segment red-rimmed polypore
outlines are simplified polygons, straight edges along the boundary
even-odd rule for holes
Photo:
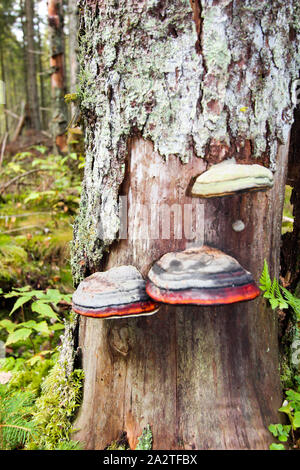
[[[170,304],[183,304],[214,305],[229,304],[256,298],[260,292],[253,279],[252,275],[241,266],[237,260],[217,249],[206,246],[190,249],[180,252],[173,252],[163,255],[150,269],[146,286],[146,290],[150,297],[157,301]]]
[[[133,266],[124,266],[116,267],[104,272],[97,272],[86,278],[80,283],[73,295],[72,302],[73,310],[81,315],[98,318],[123,318],[144,315],[152,315],[158,310],[159,306],[156,302],[147,295],[145,288],[145,282],[139,271]]]

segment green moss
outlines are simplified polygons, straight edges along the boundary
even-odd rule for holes
[[[142,435],[138,438],[138,442],[137,446],[135,450],[151,450],[152,448],[152,433],[149,423],[143,430]]]
[[[36,400],[33,412],[33,419],[35,430],[35,436],[27,444],[26,448],[31,449],[40,449],[51,450],[74,444],[72,444],[70,437],[73,430],[72,421],[81,402],[84,373],[81,369],[73,370],[74,358],[74,338],[76,326],[76,317],[74,316],[70,323],[66,324],[66,328],[59,351],[60,355],[58,360],[45,379],[41,386],[41,395]]]
[[[28,391],[37,396],[41,393],[41,386],[45,377],[46,377],[49,371],[54,365],[54,361],[51,357],[51,359],[46,359],[40,362],[32,367],[26,366],[23,360],[19,369],[17,366],[17,364],[13,367],[6,368],[4,363],[2,368],[0,369],[12,371],[12,377],[7,386],[7,387],[11,392],[20,391]],[[11,357],[10,359],[15,359]],[[11,366],[13,365],[11,362]],[[1,360],[0,365],[1,367]]]
[[[138,443],[135,449],[133,450],[151,450],[152,448],[152,433],[149,423],[143,430],[141,435],[138,439]],[[118,439],[114,441],[108,446],[107,446],[105,450],[130,450],[130,447],[127,438],[126,432],[125,432],[120,435],[119,439]]]
[[[80,404],[83,375],[83,370],[74,370],[70,375],[66,375],[66,371],[59,362],[52,368],[42,385],[42,392],[40,397],[36,400],[33,412],[33,419],[35,430],[35,437],[28,442],[27,449],[39,449],[52,450],[57,448],[61,443],[70,441],[70,435],[72,431],[72,419],[76,410]]]
[[[118,441],[114,441],[104,450],[130,450],[128,443],[121,443]]]

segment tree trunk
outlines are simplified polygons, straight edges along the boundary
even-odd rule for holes
[[[48,0],[48,17],[50,36],[50,64],[52,72],[51,77],[52,112],[52,120],[51,125],[54,142],[55,145],[59,151],[63,152],[67,150],[67,138],[66,134],[67,126],[67,108],[64,100],[65,90],[64,56],[63,13],[63,5],[62,0]]]
[[[8,117],[5,111],[7,107],[6,104],[7,100],[6,99],[6,83],[5,66],[3,53],[3,49],[1,43],[0,45],[0,65],[1,75],[1,79],[4,84],[3,89],[1,87],[1,93],[3,93],[4,102],[3,105],[4,112],[5,128],[5,132],[7,133],[9,129],[8,126]]]
[[[70,83],[70,93],[77,93],[77,86],[78,62],[77,58],[78,48],[78,42],[77,38],[78,32],[78,13],[77,0],[68,0],[69,26],[69,61]],[[72,116],[75,111],[75,107],[74,103],[71,103],[71,110]]]
[[[47,114],[45,110],[46,105],[45,96],[44,75],[42,59],[43,47],[42,40],[40,32],[40,28],[39,23],[41,20],[38,16],[37,33],[38,53],[38,64],[39,78],[40,100],[40,105],[41,113],[40,111],[41,119],[41,126],[44,131],[47,127],[47,119],[46,121]]]
[[[86,162],[80,213],[75,223],[72,262],[75,283],[92,272],[124,264],[133,264],[146,276],[151,264],[166,252],[182,250],[194,243],[205,242],[235,257],[258,281],[265,257],[273,274],[277,276],[279,268],[280,230],[287,163],[288,142],[293,107],[288,84],[297,76],[296,43],[298,31],[294,29],[293,3],[251,1],[251,6],[243,2],[222,1],[146,1],[122,0],[113,4],[97,0],[81,1],[80,36],[80,67],[81,106],[86,128]],[[267,307],[263,297],[254,301],[226,306],[210,307],[162,305],[158,313],[148,318],[105,320],[80,317],[79,344],[82,349],[85,378],[83,404],[75,427],[80,429],[76,437],[84,441],[88,449],[102,449],[123,431],[127,432],[130,445],[133,449],[144,426],[150,423],[155,449],[267,449],[272,437],[266,427],[272,422],[278,422],[277,410],[281,402],[278,362],[277,315]],[[209,166],[233,156],[241,163],[260,163],[274,170],[274,188],[265,193],[249,193],[207,200],[191,198],[189,188],[194,178]],[[154,237],[146,225],[141,206],[161,208],[162,204],[179,208],[184,212],[185,206],[201,209],[204,236],[185,234],[180,238],[171,224],[171,237]],[[120,194],[127,200],[127,238],[118,239],[120,220],[118,201]],[[241,219],[245,225],[243,232],[234,232],[232,223]]]
[[[289,153],[289,159],[287,183],[293,188],[292,192],[291,201],[293,205],[293,213],[294,217],[293,232],[287,232],[283,237],[282,264],[282,273],[285,277],[291,291],[296,293],[297,296],[300,296],[300,151],[299,146],[300,124],[300,108],[298,106],[295,112],[295,120],[291,134],[291,143]]]
[[[39,101],[38,96],[35,53],[34,28],[33,20],[34,12],[33,0],[25,0],[26,28],[26,63],[27,81],[28,109],[28,113],[29,125],[35,129],[40,130]]]

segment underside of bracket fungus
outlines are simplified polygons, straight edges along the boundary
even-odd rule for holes
[[[167,253],[155,263],[149,271],[146,291],[154,300],[170,304],[185,304],[212,305],[229,304],[256,298],[260,292],[253,279],[251,274],[240,265],[237,260],[214,248],[203,246],[199,248],[188,249],[184,251]]]
[[[261,165],[255,164],[237,164],[234,158],[214,165],[205,172],[198,176],[192,188],[192,196],[203,197],[201,198],[219,197],[236,194],[236,193],[248,191],[260,191],[270,189],[273,185],[273,174],[269,169]]]
[[[73,310],[82,315],[99,318],[123,318],[144,315],[152,315],[158,310],[159,305],[148,296],[145,289],[145,282],[142,276],[134,266],[119,266],[111,269],[105,272],[96,272],[82,281],[73,295],[72,302]]]

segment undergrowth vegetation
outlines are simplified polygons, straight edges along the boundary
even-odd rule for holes
[[[293,325],[291,343],[289,350],[289,357],[285,359],[285,367],[287,362],[290,370],[290,375],[292,378],[292,388],[285,389],[285,399],[279,411],[287,416],[288,424],[276,423],[278,424],[270,424],[269,430],[272,434],[281,443],[273,443],[270,447],[271,450],[283,450],[286,448],[282,442],[287,443],[291,448],[300,449],[300,354],[300,299],[296,297],[284,287],[279,282],[275,277],[272,282],[269,272],[267,264],[265,260],[263,271],[260,280],[260,289],[264,292],[264,296],[269,302],[272,309],[278,309],[282,310],[287,309],[291,312]],[[283,386],[285,385],[283,379]]]
[[[31,152],[25,152],[17,154],[8,162],[3,164],[1,179],[5,181],[0,188],[0,278],[1,286],[17,286],[21,287],[25,284],[33,285],[38,287],[61,286],[71,289],[72,283],[68,262],[69,250],[68,243],[72,238],[72,222],[78,208],[80,195],[80,186],[82,175],[83,157],[74,153],[65,156],[46,154],[47,148],[35,145]]]
[[[72,238],[72,225],[79,203],[83,164],[83,157],[74,153],[63,156],[50,154],[46,147],[34,146],[28,151],[20,153],[3,162],[0,192],[0,399],[0,449],[81,449],[81,444],[71,439],[72,421],[80,402],[83,379],[83,370],[73,370],[72,359],[64,354],[64,342],[72,325],[71,296],[73,290],[69,259],[69,245]]]

